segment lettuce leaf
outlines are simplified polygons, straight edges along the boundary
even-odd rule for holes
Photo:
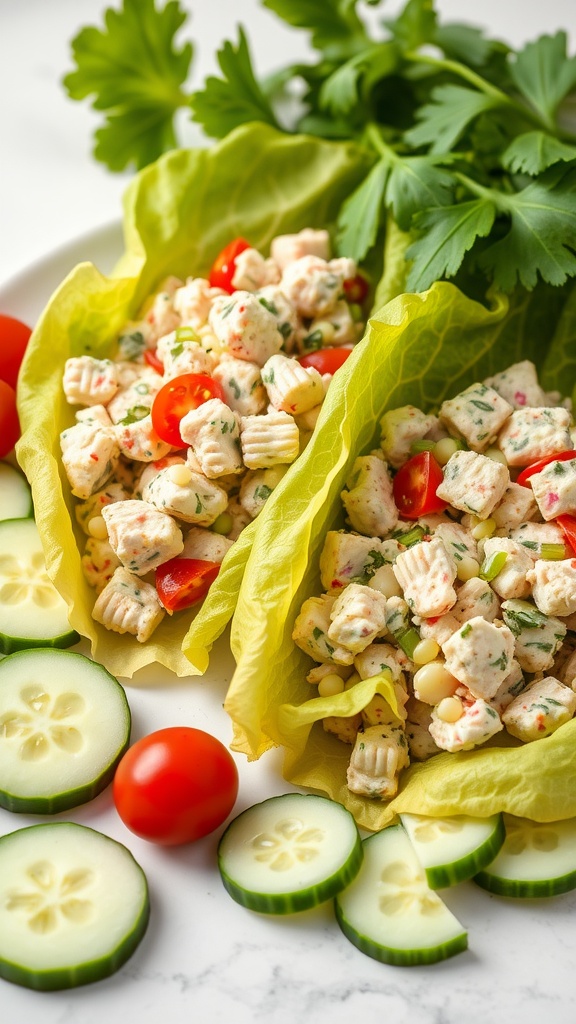
[[[120,327],[137,312],[145,298],[167,274],[205,276],[218,252],[232,238],[245,234],[253,245],[266,251],[273,235],[312,226],[331,228],[343,199],[364,175],[371,158],[350,144],[324,142],[303,136],[288,136],[259,123],[240,128],[213,148],[172,152],[137,175],[127,189],[124,199],[125,252],[109,279],[88,263],[75,267],[50,300],[33,333],[21,373],[18,396],[22,433],[16,455],[32,487],[36,519],[44,547],[48,572],[70,608],[70,624],[90,642],[92,656],[114,673],[130,678],[141,667],[157,662],[181,676],[204,673],[208,665],[208,651],[231,617],[245,558],[251,543],[251,530],[233,547],[212,590],[211,603],[201,620],[201,646],[189,658],[181,650],[193,612],[166,618],[148,643],[140,644],[131,636],[112,633],[91,620],[94,593],[83,579],[80,558],[86,538],[76,525],[69,489],[60,462],[59,432],[74,422],[74,410],[65,402],[60,384],[66,357],[85,353],[106,356]]]
[[[458,755],[440,755],[424,765],[414,765],[404,774],[399,796],[387,805],[348,793],[345,774],[351,748],[323,732],[320,720],[326,715],[344,714],[341,697],[312,701],[305,677],[313,663],[290,639],[294,621],[305,598],[321,591],[318,562],[326,531],[343,526],[340,493],[355,458],[379,443],[378,420],[384,411],[410,402],[429,411],[471,383],[524,358],[533,359],[546,379],[553,377],[556,363],[570,365],[573,379],[563,378],[562,391],[573,383],[576,369],[569,360],[568,322],[575,297],[567,290],[518,291],[512,298],[494,294],[488,307],[471,299],[450,283],[436,283],[425,293],[400,295],[370,320],[367,335],[332,381],[314,437],[284,483],[273,493],[258,520],[258,532],[248,558],[231,627],[231,642],[236,668],[224,703],[234,728],[233,748],[254,760],[276,745],[284,749],[283,775],[289,782],[326,793],[348,806],[362,827],[376,830],[392,819],[398,809],[430,814],[454,813],[487,814],[500,809],[537,818],[560,818],[576,814],[576,767],[570,753],[576,723],[569,723],[548,740],[514,749],[484,749]]]

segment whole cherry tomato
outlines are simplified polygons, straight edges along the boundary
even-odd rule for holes
[[[224,402],[224,392],[219,383],[207,374],[188,373],[173,378],[161,387],[154,399],[151,411],[152,422],[156,435],[177,449],[185,446],[180,434],[180,422],[186,414],[212,398],[219,398]]]
[[[176,557],[164,563],[157,568],[155,574],[155,584],[161,602],[168,611],[175,612],[185,609],[197,603],[205,597],[212,583],[216,578],[220,569],[220,563],[205,560]]]
[[[228,243],[215,259],[209,274],[209,281],[211,286],[220,288],[231,294],[234,290],[232,283],[236,267],[236,260],[240,253],[251,247],[249,242],[240,236]]]
[[[539,460],[524,468],[519,474],[516,482],[521,485],[525,486],[529,486],[528,481],[530,477],[542,471],[550,463],[556,461],[568,461],[576,458],[576,450],[568,450],[547,456]]]
[[[393,480],[393,492],[395,503],[402,516],[407,519],[417,519],[421,516],[431,513],[442,512],[448,504],[436,496],[436,490],[443,480],[443,474],[440,466],[428,450],[413,456],[399,469]]]
[[[32,332],[30,328],[20,320],[4,314],[0,314],[0,379],[9,384],[12,388],[16,389],[18,373],[20,368],[27,344]]]
[[[16,394],[13,388],[7,383],[0,378],[0,458],[3,458],[11,452],[20,436],[20,428],[16,402]]]
[[[165,846],[189,843],[209,834],[221,825],[233,809],[238,793],[238,774],[235,762],[227,748],[214,736],[196,728],[177,726],[158,730],[137,741],[127,750],[117,767],[113,783],[113,797],[119,816],[129,829],[142,838]]]
[[[317,369],[320,374],[334,374],[344,363],[351,354],[352,349],[343,347],[328,347],[319,349],[298,357],[298,362],[305,367],[313,367]]]

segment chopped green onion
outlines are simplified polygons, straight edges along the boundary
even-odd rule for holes
[[[406,532],[398,534],[398,539],[403,546],[409,547],[421,541],[424,536],[426,536],[426,531],[421,525],[416,525]]]
[[[487,582],[493,581],[503,568],[507,560],[508,555],[505,551],[496,552],[484,560],[480,569],[479,578]]]
[[[436,442],[431,440],[423,439],[413,441],[410,446],[410,451],[414,454],[421,453],[427,451],[432,451],[435,446]]]
[[[559,543],[542,543],[540,550],[540,558],[547,560],[562,560],[566,558],[566,551],[564,545]]]
[[[502,609],[502,615],[505,623],[516,637],[525,629],[539,629],[546,625],[548,621],[548,617],[533,605],[528,602],[517,600],[507,602],[508,607]]]
[[[232,516],[228,513],[222,512],[212,524],[211,527],[212,532],[225,536],[230,533],[234,525]]]
[[[124,418],[117,422],[121,425],[130,425],[139,421],[150,414],[150,407],[142,405],[136,405],[128,410]]]
[[[414,627],[411,626],[393,633],[395,639],[400,647],[409,658],[413,659],[414,652],[417,646],[421,641],[420,635]]]
[[[191,325],[184,325],[176,328],[175,333],[175,339],[177,343],[186,342],[200,342],[200,337]]]

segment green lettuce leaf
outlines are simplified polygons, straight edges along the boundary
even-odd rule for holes
[[[107,355],[121,326],[136,314],[145,298],[169,273],[181,277],[206,275],[215,256],[230,239],[242,234],[265,252],[273,236],[311,226],[332,228],[342,201],[367,172],[366,157],[353,145],[325,142],[302,136],[288,136],[261,124],[239,128],[214,148],[171,152],[137,175],[126,191],[124,203],[125,252],[111,276],[105,278],[92,264],[82,264],[74,269],[52,297],[34,331],[22,369],[18,396],[22,433],[16,455],[32,486],[36,520],[42,537],[49,574],[69,606],[71,625],[90,642],[92,656],[115,674],[130,678],[139,669],[156,661],[182,676],[203,673],[208,665],[208,652],[233,613],[238,586],[252,534],[250,529],[225,561],[201,620],[200,643],[189,657],[181,650],[193,612],[166,617],[149,642],[141,645],[132,636],[113,633],[91,620],[94,593],[84,580],[80,561],[85,539],[76,524],[68,486],[60,462],[59,433],[74,422],[74,411],[65,401],[60,383],[66,358],[86,352],[98,356]]]
[[[404,775],[399,796],[388,805],[351,794],[346,788],[346,770],[351,748],[325,733],[320,722],[325,715],[345,714],[341,696],[311,702],[306,675],[313,663],[291,640],[294,621],[305,598],[321,592],[318,561],[327,530],[343,527],[340,494],[355,458],[379,443],[378,421],[384,410],[409,403],[429,410],[473,382],[522,359],[532,359],[545,375],[553,373],[549,364],[562,358],[574,377],[563,381],[564,392],[576,376],[576,367],[569,361],[570,341],[567,328],[574,302],[567,290],[537,289],[537,294],[520,290],[511,297],[494,294],[489,308],[468,298],[453,285],[441,282],[421,294],[404,294],[390,301],[370,322],[368,332],[331,384],[314,437],[294,468],[272,495],[259,518],[255,542],[249,554],[231,627],[231,647],[237,665],[224,703],[234,726],[233,748],[254,760],[276,745],[284,749],[283,775],[291,783],[327,793],[347,805],[363,828],[378,829],[391,820],[398,809],[430,814],[488,814],[498,809],[535,817],[562,818],[576,813],[576,768],[570,759],[575,725],[564,726],[552,739],[514,749],[484,749],[460,755],[441,755],[427,764],[413,766]],[[566,764],[571,762],[570,786],[565,782]],[[518,781],[524,774],[530,785],[523,787]],[[453,788],[452,769],[459,771]]]

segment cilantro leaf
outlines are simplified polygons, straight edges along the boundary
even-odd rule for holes
[[[340,253],[350,256],[360,263],[375,243],[384,212],[383,198],[389,173],[389,162],[387,158],[382,158],[373,167],[357,189],[346,199],[341,208],[338,220],[337,245]]]
[[[416,147],[430,145],[430,152],[436,154],[450,151],[462,136],[469,124],[481,114],[494,109],[501,105],[497,97],[458,85],[445,84],[433,88],[431,95],[431,102],[426,104],[417,111],[416,116],[419,123],[405,133],[404,138],[409,145]]]
[[[513,173],[521,173],[536,176],[557,162],[568,162],[576,160],[576,146],[567,144],[547,133],[537,130],[521,134],[512,141],[501,156],[502,165]]]
[[[319,107],[335,115],[348,115],[359,102],[367,103],[372,85],[395,71],[399,63],[399,51],[393,43],[382,43],[366,48],[336,69],[322,84],[319,95]]]
[[[176,110],[188,102],[181,88],[187,77],[192,56],[192,46],[188,42],[178,51],[173,39],[187,17],[177,0],[171,0],[161,9],[156,9],[155,0],[124,0],[121,10],[108,9],[105,13],[105,28],[87,27],[81,30],[72,41],[72,53],[77,69],[64,76],[63,83],[71,99],[84,99],[93,95],[92,107],[107,112],[105,126],[97,131],[96,157],[116,172],[134,163],[138,169],[155,159],[174,144],[173,118]]]
[[[460,267],[467,251],[471,249],[478,237],[486,237],[491,231],[496,215],[496,205],[487,198],[476,198],[468,201],[422,211],[415,219],[414,223],[421,236],[407,248],[406,259],[412,262],[407,281],[408,290],[422,291],[431,286],[434,281],[455,275]]]
[[[513,81],[525,98],[542,117],[548,126],[554,128],[556,111],[560,103],[576,85],[576,57],[567,58],[567,34],[563,31],[559,31],[553,36],[545,35],[526,45],[510,63],[510,74]]]
[[[312,46],[330,56],[348,57],[356,51],[359,45],[364,46],[370,41],[363,24],[356,11],[356,0],[262,0],[263,6],[276,14],[291,26],[310,31]]]
[[[254,75],[248,43],[243,29],[239,26],[239,40],[236,48],[227,40],[217,54],[218,62],[224,78],[209,76],[204,83],[204,89],[196,92],[189,98],[195,121],[200,123],[208,136],[214,138],[222,138],[237,127],[250,121],[260,121],[279,128],[271,106]]]
[[[436,166],[436,159],[428,155],[400,157],[394,160],[386,191],[386,205],[391,208],[398,226],[404,231],[409,230],[413,215],[428,207],[447,206],[453,198],[455,179],[446,171]]]
[[[486,62],[490,54],[497,44],[486,38],[481,28],[463,23],[454,22],[438,25],[435,33],[434,42],[441,48],[445,55],[453,59],[459,60],[475,67],[482,67]]]
[[[528,290],[534,288],[540,275],[544,281],[556,286],[564,284],[568,277],[576,275],[576,182],[573,174],[559,181],[553,175],[546,181],[542,177],[514,195],[498,194],[498,209],[510,217],[510,229],[501,239],[484,250],[478,261],[481,267],[490,271],[504,291],[512,291],[517,281]]]
[[[400,46],[406,51],[415,50],[427,43],[431,43],[434,39],[437,27],[437,17],[434,7],[433,0],[408,0],[404,8],[395,19],[387,19],[384,23]]]

